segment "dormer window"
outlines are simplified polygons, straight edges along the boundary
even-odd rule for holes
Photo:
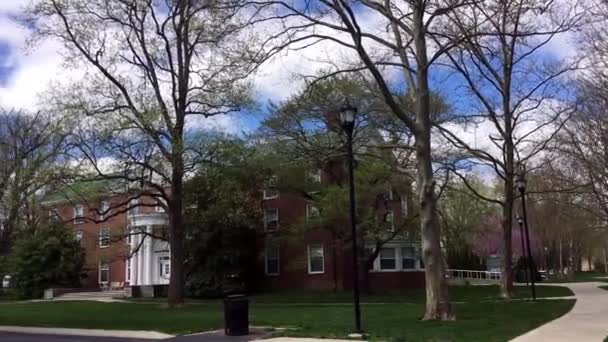
[[[76,205],[74,208],[74,224],[81,224],[85,222],[84,207],[83,205]]]
[[[394,213],[391,211],[390,211],[385,214],[385,219],[384,221],[388,224],[389,228],[389,231],[393,232],[395,230],[394,221]]]
[[[272,176],[268,182],[266,183],[266,187],[263,191],[263,199],[268,200],[266,199],[271,199],[278,198],[279,196],[279,192],[277,188],[277,178],[276,176]]]
[[[100,221],[104,220],[109,216],[110,212],[110,202],[106,200],[100,202],[99,211],[99,219]]]
[[[322,173],[321,169],[317,168],[317,169],[310,171],[309,170],[308,176],[311,181],[315,183],[321,183],[321,177]]]

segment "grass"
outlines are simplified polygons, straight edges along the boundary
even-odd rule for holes
[[[604,286],[599,286],[600,289],[607,290],[608,292],[608,285],[602,285]]]
[[[542,282],[545,283],[564,283],[587,282],[608,282],[608,278],[606,278],[608,274],[600,272],[577,272],[577,273],[566,275],[555,274],[550,278]]]
[[[305,291],[289,290],[253,294],[252,298],[253,302],[260,304],[325,303],[350,303],[352,299],[352,292]],[[498,285],[490,285],[486,286],[450,286],[450,298],[452,302],[475,302],[491,300],[501,300]],[[366,303],[424,303],[425,299],[424,289],[418,290],[390,291],[361,296],[361,302]],[[573,292],[569,288],[560,286],[537,286],[537,298],[574,296]],[[515,299],[531,298],[531,293],[528,287],[522,286],[515,286],[516,294]],[[141,298],[132,300],[138,302],[151,302],[158,303],[166,301],[162,298]],[[199,303],[206,304],[219,303],[219,300],[189,299],[188,303]]]
[[[455,305],[457,320],[449,322],[423,322],[419,320],[424,308],[423,304],[363,304],[364,325],[374,340],[413,341],[506,341],[568,312],[574,304],[574,300],[545,300],[547,301],[475,302]],[[222,325],[222,310],[219,304],[189,305],[180,309],[169,309],[157,304],[76,302],[40,302],[25,304],[4,304],[0,313],[0,325],[111,329],[152,330],[175,334],[185,334],[200,331],[219,329]],[[352,306],[346,303],[333,305],[298,305],[278,304],[253,305],[250,314],[252,324],[257,325],[295,328],[283,334],[291,336],[344,337],[352,330]]]

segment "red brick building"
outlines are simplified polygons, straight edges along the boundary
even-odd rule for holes
[[[82,287],[91,288],[104,287],[112,284],[129,285],[168,285],[170,273],[170,251],[167,241],[151,237],[166,234],[168,219],[163,207],[150,198],[129,199],[128,192],[105,197],[102,189],[82,201],[71,199],[46,201],[44,205],[50,214],[64,222],[72,229],[86,251],[85,268],[82,279]],[[254,284],[257,289],[293,289],[342,290],[352,288],[352,249],[348,240],[338,238],[332,229],[320,228],[309,229],[296,236],[284,237],[291,224],[320,214],[318,210],[302,195],[268,189],[263,191],[262,207],[264,218],[260,225],[264,238],[256,243],[260,251]],[[367,274],[366,281],[370,289],[387,289],[420,288],[424,286],[424,275],[418,245],[398,234],[391,240],[382,245]],[[391,223],[397,224],[407,215],[407,201],[390,191],[379,195],[379,209]],[[320,184],[330,184],[333,178],[323,170],[312,176]],[[363,243],[368,251],[377,247],[368,241]],[[344,226],[349,225],[345,218]]]

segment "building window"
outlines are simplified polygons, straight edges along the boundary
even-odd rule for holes
[[[104,261],[100,261],[99,268],[99,283],[101,284],[105,284],[109,283],[110,279],[110,267],[109,263]]]
[[[139,200],[138,198],[134,198],[130,200],[129,199],[128,208],[128,214],[131,215],[135,215],[139,213],[139,208],[138,203],[139,205]]]
[[[313,170],[308,173],[308,176],[311,181],[315,183],[321,183],[321,176],[322,172],[321,169],[317,168],[318,169]]]
[[[403,217],[407,217],[408,213],[407,202],[405,198],[406,197],[401,197],[400,203],[401,205],[401,216]]]
[[[268,182],[266,184],[266,189],[263,190],[263,199],[268,200],[266,199],[271,199],[278,198],[279,196],[279,192],[277,188],[277,178],[276,176],[272,176]]]
[[[127,282],[130,282],[131,280],[131,263],[129,259],[127,259],[126,262],[126,277],[125,277]]]
[[[407,246],[409,247],[402,247],[401,250],[402,269],[415,269],[416,267],[416,260],[417,260],[415,247],[411,246]]]
[[[265,252],[265,273],[268,275],[280,275],[280,250],[278,246],[267,246]]]
[[[309,219],[316,218],[320,216],[320,212],[318,208],[312,204],[308,203],[306,205],[306,215],[307,219]]]
[[[171,269],[170,258],[169,256],[161,256],[163,257],[159,257],[159,274],[161,278],[168,279],[170,278]]]
[[[279,209],[277,208],[269,208],[264,210],[264,227],[266,231],[275,231],[278,229],[279,219]]]
[[[99,242],[99,247],[101,248],[105,248],[110,246],[111,238],[111,233],[110,228],[102,228],[100,229]]]
[[[100,202],[99,213],[99,220],[102,221],[106,219],[110,214],[110,202],[106,200]]]
[[[313,245],[308,245],[308,274],[315,274],[324,273],[324,254],[323,245],[317,244]]]
[[[394,215],[393,211],[390,211],[385,214],[385,224],[386,222],[388,226],[390,231],[393,232],[394,232],[395,228],[394,221]]]
[[[380,261],[380,269],[383,270],[395,270],[396,268],[396,249],[394,248],[382,248],[380,251],[379,255]]]
[[[75,232],[75,236],[74,236],[76,241],[81,242],[83,237],[83,231],[79,230]]]
[[[157,212],[164,213],[166,212],[167,202],[164,198],[158,197],[157,198],[157,204],[155,208],[156,213]]]
[[[84,206],[82,205],[76,205],[74,208],[74,224],[80,224],[85,222],[84,210]]]

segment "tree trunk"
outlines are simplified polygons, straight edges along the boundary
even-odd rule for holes
[[[181,152],[173,164],[173,176],[171,188],[171,200],[169,201],[170,235],[171,263],[171,269],[168,296],[168,304],[170,307],[181,306],[184,302],[184,248],[183,244],[184,240],[183,219],[183,168]]]
[[[502,223],[503,233],[502,256],[500,292],[501,297],[506,298],[512,298],[514,294],[512,264],[512,225],[514,196],[513,195],[513,177],[507,177],[504,190],[506,196],[503,211]],[[524,251],[521,253],[525,255]]]
[[[416,121],[415,140],[417,171],[417,185],[419,197],[421,228],[422,252],[425,265],[426,293],[426,309],[423,320],[450,320],[454,318],[449,300],[447,283],[444,273],[444,263],[440,241],[441,237],[438,217],[434,175],[432,166],[431,141],[430,89],[428,81],[428,63],[425,26],[423,18],[425,13],[424,2],[418,2],[413,11],[414,40],[418,69],[416,81]]]

